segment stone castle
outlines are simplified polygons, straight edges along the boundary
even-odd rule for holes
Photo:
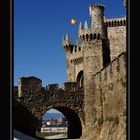
[[[23,77],[19,79],[19,86],[14,88],[15,105],[15,113],[16,119],[14,120],[15,128],[25,132],[25,133],[32,132],[32,135],[36,131],[42,116],[47,110],[54,108],[58,110],[64,114],[68,120],[69,124],[68,133],[68,138],[81,138],[85,140],[126,140],[126,46],[126,17],[118,18],[106,19],[104,16],[104,12],[105,6],[101,4],[90,4],[89,8],[91,20],[91,27],[89,27],[86,21],[83,27],[81,22],[78,29],[79,43],[77,40],[75,45],[69,38],[68,34],[62,38],[62,45],[64,49],[66,54],[67,70],[67,76],[68,82],[63,84],[62,88],[59,88],[58,84],[48,85],[45,89],[42,85],[41,80],[35,77]],[[16,121],[20,122],[21,118],[25,117],[18,107],[21,105],[27,109],[33,117],[24,119],[25,121],[30,122],[35,125],[28,124],[28,128],[21,123],[17,124]],[[17,107],[19,111],[16,111]],[[30,119],[35,118],[37,119]]]

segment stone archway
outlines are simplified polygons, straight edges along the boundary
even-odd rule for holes
[[[19,119],[15,121],[17,125],[18,124],[22,124],[18,127],[23,128],[25,123],[29,122],[29,124],[33,124],[29,126],[29,130],[28,128],[25,127],[25,131],[26,133],[26,129],[31,132],[32,135],[36,135],[36,131],[40,131],[42,121],[42,117],[45,112],[53,108],[63,113],[67,120],[69,125],[68,130],[68,138],[74,139],[75,138],[80,138],[82,135],[82,131],[84,128],[85,123],[84,102],[84,93],[83,88],[79,88],[79,84],[73,82],[65,83],[64,84],[63,88],[58,89],[58,84],[50,85],[45,89],[40,86],[41,84],[40,80],[36,79],[38,78],[28,77],[30,78],[23,78],[21,84],[18,88],[17,92],[15,93],[17,101],[23,106],[24,106],[26,110],[30,112],[31,116],[32,117],[27,117],[30,115],[26,115],[26,111],[23,112],[19,118],[22,118],[23,122],[19,122]],[[22,96],[18,97],[19,93],[20,92]],[[79,76],[78,80],[81,79],[80,73]],[[18,114],[20,114],[20,111],[18,111]],[[36,119],[31,119],[31,118],[35,118]],[[31,126],[33,125],[34,127]]]
[[[84,77],[83,70],[82,70],[77,74],[77,78],[76,81],[80,83],[80,87],[83,87],[84,85]]]
[[[54,109],[55,109],[62,113],[66,118],[68,122],[68,134],[67,132],[68,137],[67,138],[73,139],[80,138],[82,135],[82,124],[80,118],[77,113],[76,113],[72,110],[68,108],[64,107],[52,107],[47,110]]]

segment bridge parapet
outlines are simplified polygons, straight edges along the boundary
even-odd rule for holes
[[[81,86],[80,88],[80,83],[78,82],[66,82],[62,85],[62,89],[61,87],[60,89],[58,84],[48,84],[45,89],[45,87],[42,87],[42,81],[36,77],[31,76],[29,77],[23,77],[19,78],[19,83],[18,87],[14,87],[14,89],[18,89],[14,91],[14,94],[17,95],[18,98],[24,97],[29,95],[33,95],[33,96],[38,94],[41,95],[39,96],[44,95],[49,98],[52,97],[54,97],[58,95],[63,95],[61,94],[65,93],[65,95],[70,94],[72,94],[79,90],[82,90]]]
[[[58,84],[50,84],[47,86],[46,87],[46,95],[47,95],[56,96],[54,95],[65,93],[65,94],[70,93],[74,93],[76,91],[81,89],[80,84],[79,82],[66,82],[62,85],[62,89],[61,87],[60,89]]]
[[[66,92],[74,92],[79,89],[80,89],[80,83],[78,82],[67,82],[62,85],[62,90],[64,90]]]
[[[48,84],[50,85],[46,86],[46,95],[48,93],[53,94],[57,94],[59,89],[59,85],[57,84]]]
[[[25,94],[40,93],[42,90],[42,80],[38,79],[37,77],[31,76],[29,77],[23,77],[19,78],[19,79],[18,83],[19,81],[18,89],[18,97],[21,97]]]
[[[24,107],[27,111],[21,109],[22,111],[15,117],[20,121],[19,117],[20,118],[24,118],[25,119],[25,123],[29,121],[31,123],[37,128],[38,123],[40,122],[43,115],[44,114],[50,109],[56,109],[65,115],[66,115],[67,119],[73,120],[75,118],[69,118],[69,113],[70,113],[78,118],[79,122],[81,120],[83,124],[85,124],[85,120],[84,103],[84,89],[80,86],[79,82],[65,82],[59,89],[59,85],[55,83],[56,84],[49,84],[45,87],[42,86],[42,80],[36,77],[31,76],[29,77],[21,77],[19,80],[19,85],[14,87],[14,98],[20,105]],[[37,118],[37,121],[31,118],[30,120],[30,116],[25,113],[28,112],[35,118]],[[16,105],[17,108],[20,107],[19,105]],[[75,126],[75,122],[73,125]],[[21,114],[25,114],[26,115],[23,115]],[[28,116],[27,118],[25,117]],[[21,128],[23,127],[22,125]]]

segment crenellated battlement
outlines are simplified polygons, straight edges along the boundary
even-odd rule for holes
[[[126,18],[127,17],[124,17],[120,18],[116,18],[106,19],[105,17],[104,22],[105,23],[106,27],[115,27],[122,26],[126,26],[127,23]]]
[[[97,4],[90,4],[89,9],[90,7],[90,11],[94,10],[96,8],[102,8],[104,11],[105,7],[103,4],[99,4],[95,3]]]
[[[79,37],[81,40],[82,41],[89,41],[97,39],[102,39],[101,35],[99,34],[101,33],[97,33],[88,27],[87,21],[85,21],[84,29],[83,27],[81,22],[80,21],[78,32]],[[104,25],[107,27],[115,27],[122,26],[126,26],[127,23],[126,18],[127,17],[116,18],[106,19],[104,16]]]
[[[76,44],[74,45],[72,50],[71,53],[74,54],[76,53],[77,55],[79,54],[77,53],[82,51],[82,48],[79,44],[78,40],[76,40]]]
[[[58,84],[50,84],[47,86],[46,87],[46,92],[47,94],[52,93],[50,94],[55,94],[59,92],[61,90],[66,93],[72,93],[76,91],[77,90],[81,89],[80,84],[79,82],[64,82],[66,83],[62,84],[62,89],[61,87],[60,89]]]
[[[23,77],[19,78],[19,83],[18,87],[14,87],[14,92],[15,96],[19,97],[19,98],[25,95],[26,97],[26,94],[38,94],[42,95],[40,94],[51,95],[58,94],[60,90],[63,92],[68,93],[72,93],[76,91],[77,90],[81,89],[80,84],[79,82],[66,82],[62,85],[62,89],[61,87],[60,89],[58,84],[49,84],[45,87],[47,88],[40,86],[42,85],[42,81],[39,79],[35,77]]]
[[[88,27],[88,24],[86,20],[85,23],[84,28],[82,27],[82,23],[80,22],[79,26],[78,35],[81,41],[89,41],[97,39],[102,39],[102,37],[100,33],[96,32]]]
[[[42,80],[36,77],[32,76],[28,77],[22,77],[18,79],[18,84],[19,82],[18,89],[18,97],[20,97],[24,94],[28,94],[34,92],[39,93],[42,89]]]
[[[88,28],[88,24],[86,20],[83,28],[83,26],[81,22],[80,21],[78,32],[79,36],[81,34],[85,34],[87,32],[91,30]]]
[[[63,35],[62,40],[62,45],[66,53],[67,52],[72,52],[73,46],[74,46],[72,41],[73,40],[69,39],[69,35],[67,33],[65,37]]]
[[[72,57],[75,56],[81,56],[82,48],[79,44],[78,40],[77,39],[75,44],[72,43],[72,39],[70,42],[69,40],[68,33],[65,38],[64,36],[62,40],[62,45],[66,53],[69,52],[69,55],[70,53]]]
[[[77,57],[79,58],[74,58],[71,60],[71,64],[72,63],[76,64],[74,65],[79,64],[83,62],[83,57]]]
[[[96,11],[97,14],[98,12],[98,14],[105,9],[105,6],[102,4],[90,4],[89,8],[89,12],[91,13],[89,13],[92,18],[92,14],[95,13],[94,11]]]
[[[85,21],[84,27],[83,27],[81,22],[80,22],[78,31],[78,35],[82,42],[83,41],[90,41],[96,39],[106,39],[107,35],[105,29],[104,21],[103,16],[104,14],[103,13],[105,6],[101,4],[90,4],[89,9],[91,20],[91,26],[89,29],[87,21]]]
[[[90,6],[91,7],[99,7],[106,8],[104,7],[106,6],[101,3],[94,3],[96,4],[91,3]]]
[[[57,93],[58,93],[59,87],[59,85],[57,84],[48,84],[50,85],[46,86],[46,93],[52,93],[50,94],[54,93],[52,94]]]
[[[62,90],[66,92],[74,92],[79,89],[81,89],[80,84],[79,82],[65,82],[62,86]]]
[[[82,41],[88,41],[97,40],[101,39],[100,33],[95,33],[93,34],[91,33],[87,34],[84,34],[79,36]]]

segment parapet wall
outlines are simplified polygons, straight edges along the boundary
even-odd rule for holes
[[[112,61],[114,58],[115,58],[121,53],[125,51],[126,51],[126,26],[119,26],[117,27],[109,27],[107,28],[109,41],[110,47],[110,55]]]
[[[60,92],[61,91],[67,93],[72,93],[76,91],[77,90],[81,90],[80,83],[78,82],[66,82],[62,85],[62,89],[61,87],[60,89],[58,84],[50,84],[45,87],[47,88],[43,87],[42,86],[42,81],[39,79],[35,77],[23,77],[19,79],[19,85],[14,87],[14,92],[15,96],[18,96],[19,98],[25,95],[26,94],[37,94],[50,95],[54,95]]]
[[[39,117],[48,110],[49,107],[61,107],[61,106],[69,108],[73,110],[78,114],[84,119],[83,110],[83,105],[84,105],[83,101],[84,99],[83,88],[81,88],[79,83],[77,82],[67,82],[62,85],[62,89],[61,87],[60,89],[58,84],[54,84],[48,85],[45,87],[47,88],[41,87],[41,80],[35,77],[24,77],[20,79],[18,87],[18,91],[16,86],[14,89],[14,94],[16,99],[23,105],[28,108],[29,111],[37,117]]]
[[[65,83],[63,89],[58,89],[58,85],[56,84],[52,85],[48,85],[45,94],[36,93],[35,91],[30,92],[27,94],[23,93],[21,97],[19,99],[16,95],[15,97],[15,101],[19,102],[18,103],[14,102],[14,106],[15,110],[13,111],[14,113],[14,126],[16,129],[28,134],[29,130],[30,134],[35,135],[36,131],[40,131],[42,116],[50,109],[56,109],[65,115],[69,123],[68,137],[69,137],[73,134],[77,135],[70,129],[74,128],[74,132],[75,131],[80,131],[78,130],[84,127],[85,120],[84,107],[84,94],[83,89],[75,89],[77,85],[74,84],[76,83]],[[17,92],[17,90],[14,91]]]
[[[121,55],[121,53],[126,51],[126,24],[127,22],[125,17],[121,18],[119,18],[105,19],[105,24],[107,28],[107,35],[109,40],[110,52],[111,61],[116,58],[120,53]]]
[[[102,69],[93,76],[93,87],[92,85],[93,91],[89,99],[86,99],[85,106],[86,104],[86,108],[85,112],[87,113],[88,111],[88,115],[86,115],[87,126],[85,127],[90,128],[85,130],[85,134],[87,135],[88,139],[89,140],[95,139],[100,140],[106,140],[110,139],[115,140],[124,140],[126,136],[126,125],[125,121],[126,117],[126,53],[122,53],[115,59],[106,67]],[[88,104],[88,101],[93,101],[92,103]],[[89,134],[93,133],[93,135]]]
[[[122,53],[115,59],[105,68],[103,69],[99,72],[93,77],[95,85],[95,97],[97,113],[97,117],[103,117],[104,121],[108,116],[112,116],[114,117],[123,115],[126,110],[126,70],[126,54],[124,53]]]
[[[24,94],[29,94],[30,92],[39,93],[40,93],[40,92],[42,88],[42,81],[39,79],[35,77],[31,76],[29,77],[23,77],[19,78],[18,93],[18,97],[20,97]]]
[[[104,18],[104,20],[106,27],[113,27],[122,26],[126,26],[126,17],[123,17],[119,18],[114,18],[108,19]]]

